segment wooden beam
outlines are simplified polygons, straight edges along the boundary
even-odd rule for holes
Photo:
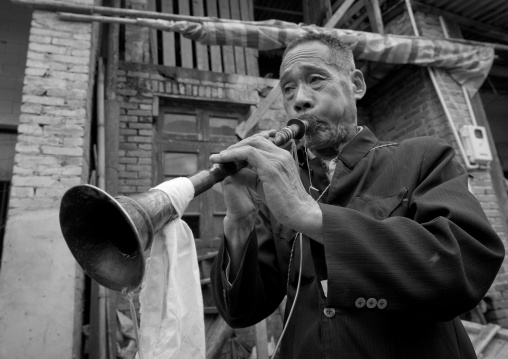
[[[195,42],[196,56],[198,69],[201,70],[207,71],[210,69],[209,67],[208,46],[202,44],[198,42]],[[192,5],[193,15],[198,16],[204,16],[204,7],[203,0],[193,0]]]
[[[245,52],[247,71],[247,75],[252,76],[259,77],[258,51],[257,49],[251,48],[245,48]],[[240,6],[241,20],[245,20],[250,21],[254,20],[254,13],[253,0],[240,0]]]
[[[303,16],[303,12],[301,11],[295,11],[282,9],[270,7],[258,6],[257,5],[253,7],[256,10],[266,11],[280,13],[286,14],[299,16]]]
[[[180,66],[184,68],[194,68],[193,59],[193,54],[194,50],[192,40],[185,37],[181,34],[179,34],[180,42],[180,54],[181,62]],[[179,14],[186,15],[190,15],[190,5],[189,0],[178,0],[178,4],[179,8],[178,7]]]
[[[222,46],[222,51],[224,71],[225,72],[230,74],[235,73],[235,63],[234,50],[233,46]],[[218,0],[219,8],[219,16],[224,19],[231,19],[230,11],[230,7],[229,0]]]
[[[244,75],[248,72],[246,72],[245,51],[243,47],[238,46],[234,46],[235,68],[235,73]],[[230,13],[232,19],[241,20],[240,5],[238,0],[230,0]]]
[[[489,342],[493,339],[495,335],[501,328],[500,326],[495,324],[490,323],[486,325],[474,339],[472,344],[475,350],[476,355],[479,355],[485,349]]]
[[[281,94],[280,87],[278,83],[270,92],[267,96],[255,109],[247,120],[238,125],[236,129],[236,133],[241,139],[245,138],[251,129],[255,127],[261,118],[275,101]]]
[[[379,0],[365,0],[365,4],[367,12],[371,26],[372,31],[380,34],[384,34],[384,27],[382,19],[380,7]]]
[[[175,33],[171,32],[163,31],[162,34],[162,38],[163,44],[162,48],[163,52],[163,66],[176,66],[175,40]],[[161,9],[163,14],[171,14],[173,11],[173,0],[166,0],[161,2]]]
[[[222,72],[222,62],[221,47],[217,45],[210,45],[211,70],[217,72]],[[207,6],[207,10],[208,16],[214,17],[218,17],[217,2],[208,0],[206,2]]]
[[[309,24],[314,24],[319,26],[326,21],[330,15],[331,9],[330,0],[301,0],[302,4],[304,19],[303,18],[304,23]]]
[[[365,3],[364,4],[364,0],[357,0],[346,13],[339,21],[336,25],[335,27],[340,27],[350,20],[352,16],[360,11],[360,9],[364,7]]]
[[[355,1],[356,0],[345,0],[340,6],[337,10],[332,16],[326,23],[323,27],[330,28],[335,28],[335,27],[344,15]]]
[[[256,336],[256,340],[257,358],[260,359],[268,359],[269,357],[268,351],[267,326],[266,319],[264,319],[255,325]]]
[[[150,55],[152,64],[157,65],[158,65],[158,51],[157,34],[157,30],[155,29],[150,29],[149,32],[149,36],[150,46],[149,44],[150,51]],[[156,6],[155,1],[157,0],[148,0],[148,10],[151,11],[155,12],[156,10]]]
[[[220,357],[222,347],[225,341],[233,335],[234,331],[222,318],[219,314],[215,319],[206,333],[206,359],[215,359]]]
[[[487,24],[464,17],[448,11],[442,10],[432,6],[416,1],[411,1],[412,5],[417,9],[425,13],[439,15],[454,21],[458,23],[463,25],[472,27],[482,31],[491,33],[491,34],[496,36],[500,39],[504,41],[508,41],[508,37],[505,31],[500,28]]]

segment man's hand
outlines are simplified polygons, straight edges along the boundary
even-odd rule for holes
[[[225,235],[227,239],[227,245],[230,252],[234,251],[242,252],[250,233],[254,228],[255,222],[259,209],[259,205],[263,196],[262,191],[262,187],[255,172],[245,167],[235,175],[227,177],[222,183],[225,203],[227,210],[224,225]]]
[[[219,163],[246,160],[249,164],[250,172],[241,171],[237,176],[242,173],[241,180],[234,179],[235,186],[240,185],[247,186],[252,192],[264,194],[264,201],[272,213],[279,222],[295,230],[303,233],[318,241],[322,241],[322,214],[319,206],[307,192],[300,181],[298,169],[291,154],[287,151],[277,147],[267,139],[274,132],[265,132],[258,135],[252,136],[232,146],[218,154],[210,157],[210,162]],[[237,214],[233,214],[228,207],[228,214],[225,220],[225,231],[228,226],[228,221],[234,221],[236,225],[240,223],[247,223],[240,220],[247,217],[252,211],[251,204],[240,203],[233,204],[233,193],[224,196],[232,196],[226,200],[226,205],[232,205]],[[238,188],[230,187],[235,190],[234,197],[238,196]],[[251,175],[255,171],[257,178]]]

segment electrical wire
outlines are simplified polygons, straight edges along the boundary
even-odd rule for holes
[[[280,344],[285,333],[289,322],[293,313],[298,296],[301,282],[302,272],[303,254],[302,235],[303,234],[299,233],[299,236],[298,241],[299,239],[300,254],[299,273],[297,286],[295,295],[287,320],[285,324],[282,332],[277,343],[273,353],[270,359],[274,359]],[[290,275],[289,271],[288,273],[288,277]]]

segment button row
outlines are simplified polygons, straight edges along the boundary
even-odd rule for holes
[[[374,298],[370,298],[366,300],[362,297],[358,297],[355,302],[355,306],[358,308],[362,308],[365,306],[370,309],[375,308],[377,305],[377,308],[382,309],[386,308],[387,304],[387,303],[386,299],[380,298],[382,299],[377,300]]]

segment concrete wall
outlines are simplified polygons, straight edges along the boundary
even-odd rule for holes
[[[457,160],[464,164],[458,145],[437,94],[427,69],[413,66],[404,66],[391,74],[383,82],[369,93],[371,127],[380,139],[400,141],[407,138],[428,135],[443,138],[455,148]],[[495,190],[494,181],[497,174],[488,169],[469,170],[473,178],[470,183],[473,192],[481,204],[492,226],[507,246],[508,242],[506,226],[506,215],[502,210],[501,200]],[[437,82],[456,128],[473,123],[472,116],[468,111],[464,95],[460,86],[444,71],[434,69]],[[492,304],[486,318],[508,328],[508,295],[508,277],[506,273],[508,263],[506,259],[499,273],[487,296]],[[415,15],[421,36],[443,37],[438,18],[419,13]],[[388,31],[411,34],[408,16],[404,14],[387,26]]]
[[[90,109],[93,80],[93,31],[95,27],[89,24],[61,22],[54,13],[34,11],[30,31],[30,39],[27,57],[19,122],[9,210],[0,275],[0,358],[69,358],[79,356],[81,335],[83,275],[69,251],[61,234],[58,217],[61,196],[69,187],[88,181]],[[93,1],[75,1],[81,3],[93,4]]]

